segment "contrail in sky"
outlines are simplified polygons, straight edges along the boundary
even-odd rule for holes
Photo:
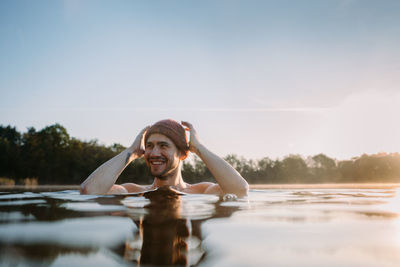
[[[42,111],[126,111],[149,112],[160,112],[164,111],[166,112],[177,111],[208,112],[324,112],[332,110],[332,108],[318,107],[302,107],[264,108],[222,108],[204,107],[192,108],[182,107],[170,108],[148,107],[139,107],[135,108],[123,107],[65,107],[60,107],[58,108],[0,108],[0,110],[15,111],[31,110]]]

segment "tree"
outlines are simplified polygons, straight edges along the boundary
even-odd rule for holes
[[[21,169],[20,154],[21,153],[20,149],[22,141],[21,134],[17,131],[15,127],[6,126],[6,127],[0,126],[0,176],[3,176],[13,178],[17,178],[19,175]]]
[[[56,182],[56,180],[63,179],[68,175],[68,171],[64,162],[66,151],[69,145],[70,138],[65,128],[59,124],[53,124],[55,125],[47,126],[38,132],[33,128],[29,128],[27,134],[26,132],[23,136],[22,156],[24,164],[27,168],[25,174],[26,177],[36,177],[39,179],[39,183],[44,184],[52,184]]]
[[[276,169],[276,165],[277,161],[274,161],[267,157],[263,158],[257,162],[257,183],[277,183],[278,179]]]
[[[281,180],[279,181],[282,183],[306,183],[310,182],[309,178],[309,174],[307,165],[304,160],[300,155],[290,155],[286,157],[285,157],[280,165],[279,175]]]
[[[15,127],[7,126],[0,126],[0,176],[11,178],[15,181],[31,177],[38,178],[40,184],[80,184],[99,166],[125,149],[122,145],[115,143],[110,146],[101,145],[97,140],[85,141],[70,137],[66,129],[61,124],[53,124],[38,131],[32,127],[22,134],[17,131]],[[334,182],[400,182],[400,153],[381,153],[373,155],[362,155],[349,160],[337,161],[323,154],[308,157],[306,162],[300,155],[289,155],[282,160],[265,157],[257,161],[245,159],[234,154],[227,155],[225,159],[250,183],[309,183]],[[131,182],[142,184],[150,184],[153,179],[143,158],[136,160],[125,169],[118,179],[118,183]],[[192,160],[183,162],[182,175],[188,183],[196,183],[202,181],[215,181],[207,167],[198,157],[194,156]]]
[[[336,182],[339,176],[339,172],[337,170],[337,166],[336,161],[330,158],[323,154],[320,154],[313,156],[309,161],[310,172],[312,176],[311,178],[313,183],[319,183]]]

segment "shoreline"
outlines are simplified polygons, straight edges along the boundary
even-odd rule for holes
[[[391,189],[400,188],[400,183],[328,183],[326,184],[253,184],[249,185],[251,189],[315,189],[371,189]]]
[[[267,189],[393,189],[400,188],[400,183],[338,183],[336,184],[332,183],[327,184],[249,184],[249,188],[258,190]],[[81,186],[77,185],[17,185],[0,185],[0,191],[25,191],[29,190],[34,191],[51,191],[74,190],[79,190]]]

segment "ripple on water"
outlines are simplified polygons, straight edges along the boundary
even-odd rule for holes
[[[50,192],[43,192],[39,194],[41,195],[50,198],[55,199],[75,201],[81,201],[94,200],[100,197],[104,197],[105,196],[91,195],[82,195],[76,190],[64,190],[66,191]]]
[[[19,206],[28,205],[41,204],[45,204],[46,202],[46,200],[40,199],[20,200],[11,200],[11,199],[8,201],[2,201],[0,202],[0,206]]]
[[[27,221],[33,221],[37,219],[31,214],[23,214],[22,212],[16,211],[13,211],[9,212],[0,212],[0,223],[13,223]]]
[[[55,192],[0,194],[0,248],[8,247],[14,250],[15,254],[0,253],[1,262],[25,257],[26,265],[78,265],[95,263],[100,266],[106,264],[114,266],[119,264],[123,256],[116,257],[111,247],[129,244],[134,248],[131,252],[139,257],[144,236],[144,232],[139,232],[140,223],[146,223],[146,230],[153,229],[152,233],[172,229],[176,226],[185,227],[185,236],[189,249],[198,249],[201,253],[206,250],[206,258],[199,266],[322,266],[326,264],[344,266],[400,266],[400,218],[400,194],[399,190],[365,189],[313,189],[287,189],[251,190],[247,198],[234,201],[221,201],[220,197],[209,195],[188,195],[180,196],[178,205],[164,205],[149,207],[151,200],[142,196],[97,196],[81,195],[75,190]],[[46,258],[36,262],[36,257],[29,258],[25,253],[39,249],[53,251],[53,259]],[[167,225],[160,225],[164,221],[158,219],[169,212]],[[158,244],[162,237],[147,233]],[[191,233],[192,237],[186,237],[186,233]]]
[[[124,211],[128,209],[124,206],[120,205],[102,205],[98,203],[94,202],[71,202],[69,203],[64,203],[60,205],[60,207],[75,211],[84,212],[105,212],[120,211]]]
[[[142,196],[136,196],[132,197],[126,197],[125,199],[121,200],[121,204],[129,208],[143,208],[150,203],[150,200]]]
[[[53,222],[39,222],[19,223],[2,225],[0,229],[0,239],[3,242],[30,244],[40,243],[51,244],[74,247],[111,247],[119,244],[132,237],[133,233],[137,228],[130,218],[118,217],[92,217],[90,218],[79,218],[69,219]]]
[[[37,198],[41,197],[41,194],[29,192],[24,192],[26,193],[20,193],[6,194],[0,195],[0,201],[7,200],[25,199],[30,198]]]

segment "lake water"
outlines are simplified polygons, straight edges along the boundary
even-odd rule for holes
[[[400,266],[400,192],[398,188],[370,189],[348,189],[288,188],[277,189],[251,190],[247,199],[223,199],[210,195],[179,195],[168,190],[161,190],[143,195],[106,196],[81,195],[75,190],[52,192],[0,192],[0,266],[140,266],[168,265],[197,266]]]

